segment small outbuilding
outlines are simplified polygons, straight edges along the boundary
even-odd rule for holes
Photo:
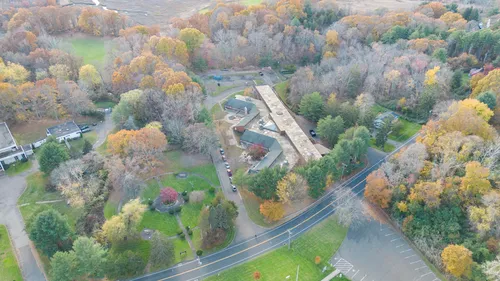
[[[48,128],[47,129],[47,136],[53,136],[60,142],[62,142],[66,140],[70,140],[80,138],[82,133],[80,127],[78,127],[74,121],[70,121],[65,123],[61,124]]]

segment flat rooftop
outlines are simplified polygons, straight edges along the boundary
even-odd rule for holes
[[[285,132],[294,147],[305,161],[312,159],[316,160],[322,157],[320,153],[300,127],[284,105],[279,99],[277,95],[269,85],[263,85],[259,86],[255,86],[261,97],[268,108],[269,108],[271,117],[276,124],[279,131]]]
[[[49,133],[57,138],[57,137],[61,137],[75,132],[81,132],[81,129],[76,125],[74,121],[70,121],[65,123],[54,126],[53,127],[47,128],[48,133]]]
[[[11,146],[16,145],[15,141],[6,123],[5,122],[1,122],[3,123],[0,123],[0,149],[6,148]]]

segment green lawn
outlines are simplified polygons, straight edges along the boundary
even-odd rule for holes
[[[378,150],[381,150],[387,153],[391,152],[395,149],[394,145],[390,144],[386,142],[383,149],[375,145],[375,139],[373,138],[371,139],[370,140],[370,147],[374,148]]]
[[[206,279],[208,281],[214,281],[253,280],[253,272],[258,271],[261,273],[261,280],[284,280],[289,276],[296,276],[297,265],[300,265],[299,280],[320,280],[331,272],[332,268],[328,265],[328,270],[322,273],[322,269],[327,263],[330,258],[337,250],[340,246],[347,232],[347,228],[341,226],[337,224],[335,218],[330,217],[307,232],[292,243],[292,250],[288,250],[286,246],[273,251],[246,263],[232,268],[219,274],[218,276],[212,276]],[[321,256],[321,263],[317,266],[314,261],[316,256]]]
[[[7,229],[4,225],[0,225],[0,280],[10,280],[19,281],[23,280],[20,269],[18,265],[17,260],[12,249]]]
[[[105,205],[104,208],[104,216],[106,219],[110,219],[112,216],[117,215],[118,212],[117,211],[118,204],[114,203],[116,202],[110,202],[112,201],[108,200]]]
[[[215,120],[221,119],[223,118],[225,114],[223,110],[222,109],[221,105],[218,103],[214,105],[211,110],[212,118]]]
[[[377,115],[381,113],[383,113],[389,111],[388,109],[377,104],[376,104],[372,106],[371,110]]]
[[[344,276],[341,277],[338,275],[331,280],[332,281],[351,281],[351,280]]]
[[[401,118],[400,117],[398,122],[401,122],[402,126],[401,130],[398,132],[392,132],[388,137],[389,139],[400,142],[403,142],[407,140],[421,129],[422,126],[419,124],[411,122]]]
[[[264,1],[262,0],[241,0],[240,3],[244,4],[242,5],[246,5],[248,6],[261,4]]]
[[[286,103],[287,101],[287,95],[288,81],[284,81],[279,83],[274,86],[275,89],[278,94],[278,95],[282,101]]]
[[[78,139],[70,141],[71,148],[78,151],[82,151],[84,144],[85,140],[87,140],[92,144],[94,144],[96,142],[97,138],[97,134],[95,131],[92,131],[82,134],[82,137]]]
[[[199,222],[199,217],[201,210],[203,206],[203,203],[188,203],[183,206],[181,211],[180,216],[182,223],[185,227],[190,226],[188,227],[193,228],[197,226]]]
[[[18,161],[8,166],[10,167],[6,170],[6,174],[9,176],[13,176],[23,172],[30,169],[32,165],[32,161],[22,162],[23,161]]]
[[[138,254],[142,257],[144,261],[148,262],[151,250],[151,245],[150,241],[139,239],[135,239],[137,240],[129,240],[125,242],[113,244],[112,249],[111,247],[111,252],[116,253],[122,253],[129,250]]]
[[[180,229],[180,228],[174,215],[170,215],[169,213],[165,213],[146,211],[143,216],[142,220],[138,227],[140,231],[146,228],[155,230],[159,231],[167,236],[175,236]]]
[[[48,192],[45,190],[45,186],[48,180],[42,172],[37,172],[30,175],[26,178],[27,183],[27,187],[23,194],[22,194],[18,200],[19,205],[27,203],[33,203],[39,201],[49,201],[53,200],[62,199],[62,197],[59,192]]]
[[[194,258],[193,254],[187,240],[183,239],[177,238],[172,241],[174,245],[175,253],[175,263],[178,263],[184,260],[189,260]]]
[[[109,108],[113,108],[117,103],[113,101],[96,101],[98,102],[94,102],[95,106],[98,108],[104,109]]]
[[[207,190],[211,187],[205,180],[199,177],[195,176],[189,176],[185,179],[177,179],[174,174],[172,174],[163,176],[160,180],[163,187],[173,187],[176,191],[181,192],[186,191],[190,192],[194,190]]]
[[[254,80],[257,85],[264,85],[265,83],[263,79],[256,79]]]
[[[70,40],[75,55],[79,56],[83,58],[83,64],[93,64],[97,66],[102,64],[104,60],[106,53],[104,45],[105,41],[103,38],[91,37],[84,38],[77,38]]]
[[[210,91],[209,94],[214,97],[219,95],[223,92],[233,88],[238,87],[237,85],[225,85],[221,86],[217,86],[216,90],[214,91]]]
[[[185,170],[192,173],[196,173],[205,177],[209,180],[216,186],[220,186],[220,184],[215,167],[212,163],[204,165],[203,165],[187,168]]]

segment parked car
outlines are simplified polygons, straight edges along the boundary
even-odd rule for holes
[[[89,132],[92,130],[88,127],[84,128],[81,128],[81,132],[84,133]]]
[[[233,183],[232,179],[233,181],[232,176],[231,177],[230,175],[229,180],[231,184]]]
[[[259,75],[262,76],[264,75],[263,72],[259,72]]]
[[[92,123],[92,126],[97,126],[97,123]]]
[[[225,155],[222,155],[222,159],[225,163],[227,160]]]
[[[317,135],[315,131],[311,129],[310,131],[309,129],[310,134],[312,137],[316,137]]]
[[[233,193],[234,192],[238,191],[237,190],[237,189],[235,185],[231,185]]]
[[[223,163],[225,164],[226,169],[230,169],[230,166],[228,162]]]
[[[220,148],[220,150],[219,150],[221,155],[224,155],[224,149]]]
[[[227,169],[227,173],[229,177],[232,177],[232,171],[229,169]]]

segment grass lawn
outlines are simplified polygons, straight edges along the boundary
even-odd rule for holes
[[[193,176],[189,176],[185,179],[176,179],[178,178],[173,174],[163,176],[160,180],[163,187],[171,187],[177,191],[180,192],[186,191],[190,192],[194,190],[207,190],[211,187],[205,180],[199,177]]]
[[[332,281],[349,281],[351,280],[346,277],[345,276],[339,277],[339,275],[338,275],[331,280]]]
[[[20,269],[18,265],[17,260],[12,249],[7,229],[4,225],[0,225],[0,280],[23,280]]]
[[[415,134],[421,129],[422,125],[405,120],[406,119],[399,118],[399,122],[401,122],[403,126],[402,125],[402,129],[398,132],[394,132],[390,134],[389,134],[388,138],[395,141],[402,142],[406,141],[408,139]]]
[[[37,172],[30,175],[26,178],[27,183],[27,187],[23,194],[22,194],[18,200],[18,204],[33,203],[39,201],[46,201],[62,199],[62,197],[59,192],[53,191],[55,192],[48,192],[45,190],[45,186],[48,180],[42,172]]]
[[[10,165],[8,169],[7,168],[6,173],[8,176],[12,176],[23,172],[30,169],[32,165],[32,161],[22,162],[21,160]]]
[[[210,182],[216,186],[220,186],[219,178],[218,178],[216,170],[213,164],[211,162],[210,164],[202,165],[188,168],[184,169],[189,172],[198,174],[203,176],[207,178]]]
[[[107,148],[107,137],[104,141],[96,150],[99,154],[104,155],[108,155]]]
[[[141,196],[141,200],[149,200],[149,199],[153,200],[159,195],[160,191],[160,187],[155,179],[150,179],[152,180],[147,181],[147,185],[145,189],[142,191]]]
[[[113,244],[112,249],[111,247],[111,252],[120,254],[129,250],[138,254],[142,257],[144,261],[148,262],[151,250],[151,245],[150,241],[139,239],[135,239],[137,240],[129,240],[125,242]]]
[[[372,106],[371,110],[377,115],[381,113],[383,113],[389,111],[389,110],[384,107],[381,106],[377,104],[376,104]]]
[[[25,206],[20,207],[21,213],[24,219],[27,224],[32,221],[37,214],[46,210],[53,208],[64,216],[65,216],[71,229],[75,231],[76,226],[76,222],[83,210],[80,208],[75,208],[67,205],[65,201],[53,203],[47,204],[32,204]]]
[[[257,85],[261,85],[265,84],[264,80],[262,79],[256,79],[254,80]]]
[[[117,103],[113,101],[96,101],[98,102],[94,102],[95,106],[98,108],[104,109],[109,108],[113,108]]]
[[[223,92],[233,88],[238,87],[238,85],[224,85],[220,86],[217,86],[216,90],[214,91],[210,91],[209,94],[214,97],[219,95]]]
[[[194,258],[190,247],[188,243],[185,239],[184,239],[177,238],[173,240],[175,255],[175,263],[178,263],[184,260],[189,260]]]
[[[118,204],[116,204],[116,203],[109,200],[109,198],[104,207],[104,216],[106,219],[110,219],[110,218],[118,213],[117,210]]]
[[[189,226],[191,229],[197,226],[199,222],[199,217],[201,210],[203,206],[203,203],[188,203],[183,206],[181,211],[180,216],[182,223],[185,227]]]
[[[83,64],[93,64],[97,66],[102,64],[106,53],[104,45],[105,41],[103,38],[91,37],[87,37],[83,38],[77,38],[70,40],[75,55],[79,56],[83,58]]]
[[[175,236],[180,229],[180,228],[174,215],[171,215],[167,213],[163,213],[157,212],[146,211],[143,216],[142,220],[138,227],[140,231],[146,228],[155,230],[159,231],[167,236]]]
[[[239,1],[243,4],[248,6],[253,5],[257,5],[262,3],[262,0],[241,0],[243,1]]]
[[[391,152],[395,149],[394,145],[390,144],[386,142],[383,149],[375,145],[375,140],[376,139],[372,138],[370,140],[370,147],[374,148],[378,150],[381,150],[387,153]]]
[[[71,148],[77,150],[77,151],[81,151],[83,148],[85,140],[87,140],[92,144],[94,144],[96,142],[97,138],[97,134],[95,131],[92,131],[82,134],[82,137],[78,139],[70,141]]]
[[[284,81],[279,83],[274,86],[275,89],[278,94],[278,95],[282,101],[286,103],[287,99],[287,95],[288,81]]]
[[[261,200],[252,193],[245,188],[240,188],[239,190],[249,217],[253,222],[261,226],[267,227],[271,227],[277,223],[270,223],[266,222],[264,217],[260,212],[260,208]]]
[[[253,280],[253,272],[258,271],[261,273],[261,280],[285,280],[287,276],[296,276],[297,265],[300,265],[299,280],[320,280],[331,272],[332,268],[328,266],[329,270],[322,273],[322,269],[327,263],[330,258],[337,250],[340,246],[347,232],[347,228],[338,225],[334,217],[330,217],[313,228],[292,243],[292,249],[291,251],[285,246],[264,255],[241,265],[232,268],[219,274],[218,276],[212,276],[204,280],[212,281]],[[320,256],[322,262],[317,266],[314,261],[316,256]]]
[[[218,120],[223,118],[225,114],[223,111],[221,106],[218,103],[214,105],[211,110],[212,117],[214,120]]]

